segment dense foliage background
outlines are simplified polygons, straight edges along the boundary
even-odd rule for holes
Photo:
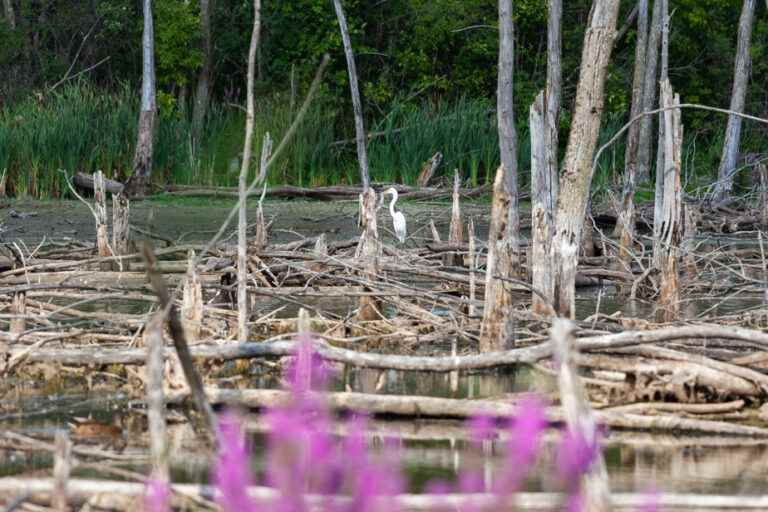
[[[139,0],[13,0],[17,21],[16,29],[0,18],[0,170],[7,169],[11,194],[58,195],[63,191],[56,168],[92,171],[99,167],[121,179],[130,171],[141,69],[141,5]],[[467,178],[481,182],[497,163],[494,114],[497,52],[497,6],[494,0],[345,0],[369,130],[388,132],[370,143],[373,179],[411,181],[422,163],[438,150],[445,154],[444,170],[459,167]],[[213,0],[214,104],[203,139],[194,143],[189,136],[189,106],[202,60],[198,1],[163,0],[154,2],[160,117],[155,178],[157,182],[231,184],[242,141],[242,112],[232,105],[243,103],[247,51],[253,14],[251,0]],[[271,181],[310,184],[356,181],[353,144],[335,143],[353,136],[346,68],[331,0],[264,0],[258,66],[258,132],[270,131],[277,136],[288,124],[295,104],[300,102],[323,52],[334,58],[324,81],[323,92],[291,150],[270,177]],[[673,0],[669,75],[684,101],[725,107],[729,104],[740,0]],[[546,68],[546,0],[514,1],[516,40],[515,101],[520,132],[522,173],[527,169],[527,112],[534,95],[544,84]],[[630,101],[635,32],[632,25],[617,42],[609,73],[603,139],[627,120]],[[689,176],[709,176],[715,170],[725,118],[688,110],[684,114],[687,150],[686,171]],[[564,103],[562,130],[567,133],[570,105],[575,90],[583,34],[592,1],[564,1],[563,33]],[[746,112],[768,118],[768,17],[763,2],[758,3],[751,49],[753,65]],[[766,143],[765,131],[748,123],[742,146],[745,151],[757,151]],[[623,148],[619,147],[604,160],[602,182],[610,183],[622,166]],[[102,62],[91,70],[50,90],[65,75],[77,56],[70,75]],[[620,18],[621,25],[636,2],[624,1]]]

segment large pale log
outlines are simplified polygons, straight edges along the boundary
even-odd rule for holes
[[[575,284],[578,253],[592,178],[592,162],[598,135],[604,102],[604,88],[608,62],[611,54],[619,4],[618,0],[595,0],[590,25],[586,30],[573,118],[565,158],[563,162],[556,214],[556,227],[552,247],[555,264],[554,282],[556,310],[559,314],[573,317],[575,313]]]

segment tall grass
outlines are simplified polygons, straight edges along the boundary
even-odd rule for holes
[[[60,168],[70,172],[103,170],[108,177],[124,181],[130,174],[139,112],[138,93],[126,85],[111,93],[96,89],[84,81],[68,85],[41,99],[34,97],[0,110],[0,172],[6,169],[9,193],[21,197],[59,197],[67,193]],[[439,150],[444,156],[438,175],[450,176],[455,167],[473,187],[490,181],[499,163],[498,140],[493,100],[464,98],[454,102],[394,103],[390,111],[368,123],[369,138],[368,151],[372,180],[414,184],[424,162]],[[200,140],[192,141],[189,110],[182,104],[160,109],[154,151],[154,182],[159,185],[174,184],[236,186],[244,131],[244,112],[234,107],[213,103]],[[358,183],[358,166],[351,119],[334,104],[322,97],[315,101],[285,151],[269,172],[268,183],[312,186]],[[684,154],[689,186],[706,182],[716,173],[722,141],[714,131],[700,137],[686,136]],[[276,142],[281,139],[295,116],[287,101],[277,94],[258,100],[255,127],[256,163],[263,134],[268,131]],[[624,165],[625,140],[624,136],[601,155],[593,183],[595,192],[619,189]],[[524,187],[529,183],[530,145],[527,117],[520,108],[517,119],[520,184]],[[623,114],[605,114],[598,144],[608,141],[626,121]],[[757,146],[757,138],[747,130],[743,146]],[[568,142],[565,129],[561,135],[562,147]]]

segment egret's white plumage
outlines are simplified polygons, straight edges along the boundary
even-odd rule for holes
[[[391,187],[384,192],[384,195],[388,194],[392,194],[392,199],[390,203],[389,208],[393,223],[395,233],[400,243],[405,243],[407,231],[406,226],[406,220],[404,214],[400,211],[395,211],[395,204],[398,199],[398,193],[396,189]]]

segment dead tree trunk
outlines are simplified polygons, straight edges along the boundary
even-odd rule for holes
[[[143,0],[143,10],[144,24],[142,40],[142,93],[137,142],[133,164],[133,172],[126,185],[126,193],[130,196],[142,196],[146,194],[152,172],[153,156],[153,141],[155,129],[156,111],[156,92],[152,0]]]
[[[13,315],[10,321],[10,332],[12,335],[19,336],[26,330],[26,292],[14,292],[11,305],[11,314]]]
[[[188,257],[188,269],[184,281],[182,295],[182,325],[187,338],[192,343],[196,342],[200,337],[202,328],[203,310],[203,306],[202,285],[196,268],[194,265],[195,259],[195,255],[194,251],[190,251]]]
[[[761,224],[763,229],[768,229],[768,166],[763,163],[757,165],[760,178],[760,214]]]
[[[512,255],[506,238],[508,217],[507,213],[510,206],[511,200],[505,181],[505,173],[503,164],[498,168],[494,182],[492,207],[490,220],[486,269],[484,312],[480,341],[480,352],[488,352],[502,349],[511,333],[507,332],[507,319],[512,303],[511,295],[505,288],[504,278],[512,277],[508,272],[512,267]]]
[[[546,111],[545,149],[547,158],[549,193],[550,197],[548,202],[550,206],[549,211],[554,213],[554,206],[558,197],[559,185],[558,150],[559,146],[559,118],[561,106],[562,72],[561,56],[562,52],[561,36],[562,6],[561,0],[549,0],[548,5],[549,9],[548,28],[548,52],[547,75],[545,91]]]
[[[679,248],[681,241],[681,200],[680,181],[682,138],[682,129],[680,108],[664,110],[664,146],[664,164],[663,169],[664,185],[663,222],[659,240],[655,241],[659,248],[661,266],[660,289],[657,318],[659,321],[666,322],[676,320],[679,314],[679,286],[678,282]],[[661,85],[663,108],[670,108],[680,104],[679,95],[674,95],[669,81],[665,80]]]
[[[333,0],[334,6],[339,24],[346,58],[350,84],[350,90],[352,99],[355,122],[356,141],[359,165],[362,184],[365,190],[369,187],[370,181],[367,154],[365,131],[358,85],[356,67],[345,15],[341,4],[341,0]]]
[[[463,229],[461,217],[460,200],[460,190],[461,182],[458,170],[455,170],[452,200],[452,213],[449,230],[448,244],[454,246],[460,246],[463,241]],[[459,254],[454,252],[450,252],[445,254],[444,264],[451,266],[459,266],[463,265],[463,257]]]
[[[604,102],[604,89],[607,66],[612,50],[619,4],[618,0],[594,0],[590,24],[585,33],[579,80],[569,140],[562,168],[560,187],[555,218],[556,226],[552,247],[555,262],[554,285],[557,312],[562,315],[575,316],[575,282],[579,248],[592,177],[592,161],[597,140]]]
[[[104,176],[101,171],[97,171],[94,176],[94,205],[96,229],[96,238],[97,252],[100,257],[106,257],[111,256],[108,239],[108,222],[106,200],[106,194]],[[102,265],[104,270],[109,270],[112,266],[108,263]]]
[[[163,327],[164,318],[161,312],[153,316],[147,326],[148,333],[147,342],[147,361],[146,370],[147,374],[146,389],[148,419],[153,471],[152,477],[165,483],[169,483],[168,453],[166,443],[166,406],[163,385],[164,366],[165,366],[163,355],[164,349]]]
[[[238,341],[245,342],[248,338],[248,329],[247,325],[248,315],[247,275],[248,268],[247,249],[247,193],[248,185],[247,181],[251,158],[254,118],[254,79],[256,50],[259,42],[260,28],[260,0],[254,0],[254,18],[248,57],[246,130],[244,143],[243,158],[239,178],[239,200],[240,204],[238,220],[238,258],[237,262],[238,280],[237,300],[238,304]]]
[[[625,154],[625,164],[624,183],[620,208],[618,213],[615,234],[620,240],[619,259],[619,268],[623,270],[629,269],[631,264],[631,244],[635,234],[634,229],[634,197],[636,189],[636,170],[640,123],[634,122],[629,129]],[[648,0],[638,0],[638,10],[637,39],[636,46],[630,119],[634,119],[641,112],[644,95],[644,83],[646,62],[648,31]]]
[[[9,26],[14,31],[16,27],[16,22],[14,8],[11,0],[3,0],[5,18]]]
[[[665,157],[664,152],[666,148],[665,134],[666,124],[663,111],[659,115],[656,172],[654,203],[654,222],[653,227],[654,241],[660,238],[664,217],[664,194],[666,190],[665,183]],[[662,15],[661,61],[660,72],[660,83],[664,83],[668,78],[669,19],[668,12],[668,0],[658,0],[661,5]],[[662,264],[659,244],[654,244],[653,263],[655,268],[659,268]],[[664,99],[659,95],[659,107],[664,107]]]
[[[362,222],[364,229],[358,250],[359,256],[364,268],[363,277],[372,282],[378,279],[380,248],[377,225],[376,212],[376,192],[369,186],[360,196]],[[377,298],[373,296],[361,296],[357,318],[361,320],[375,320],[380,318]]]
[[[72,459],[71,454],[73,445],[66,430],[57,430],[55,435],[54,448],[55,446],[53,475],[54,479],[54,489],[51,501],[52,509],[58,512],[65,512],[69,511],[67,486],[70,476],[72,465]]]
[[[552,306],[554,300],[553,293],[552,268],[550,257],[550,248],[552,237],[554,203],[552,193],[552,185],[548,157],[549,152],[546,147],[546,126],[544,108],[544,93],[540,92],[530,108],[529,120],[531,137],[531,256],[529,262],[533,292],[531,309],[535,313],[548,316],[554,313]]]
[[[656,102],[656,92],[658,88],[657,71],[663,19],[662,18],[662,1],[654,2],[650,31],[647,48],[645,73],[643,89],[643,95],[642,112],[653,110]],[[639,138],[638,142],[636,167],[637,171],[636,178],[639,183],[646,183],[650,177],[651,137],[654,119],[650,116],[644,116],[640,121]]]
[[[474,304],[476,295],[476,272],[477,267],[476,254],[475,229],[473,219],[470,217],[468,224],[468,261],[467,265],[470,273],[469,282],[469,298],[468,315],[470,318],[474,317],[476,308]]]
[[[112,240],[113,249],[116,255],[126,255],[130,253],[130,227],[129,223],[130,219],[130,204],[128,198],[121,193],[112,195],[113,205],[113,217]]]
[[[750,56],[749,52],[756,0],[744,0],[739,21],[737,45],[730,110],[739,113],[744,112],[746,94],[750,71]],[[742,120],[740,116],[730,114],[728,119],[722,155],[718,173],[718,182],[715,188],[715,197],[719,199],[727,198],[731,192],[738,159]]]
[[[210,100],[210,91],[212,68],[212,45],[211,22],[211,2],[214,0],[199,0],[200,12],[200,26],[202,38],[203,62],[198,77],[194,102],[192,121],[193,139],[199,143]]]

